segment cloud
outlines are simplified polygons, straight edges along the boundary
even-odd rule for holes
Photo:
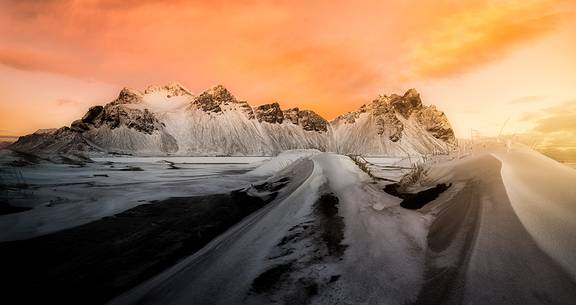
[[[536,125],[533,129],[533,131],[547,133],[563,132],[576,134],[576,112],[571,113],[563,114],[552,115],[545,118],[539,119],[536,123]]]
[[[313,109],[330,118],[341,112],[352,110],[379,93],[388,93],[405,88],[402,77],[405,71],[415,81],[452,75],[473,69],[499,58],[513,47],[546,33],[557,25],[565,9],[557,5],[561,0],[492,1],[488,0],[415,0],[393,1],[369,0],[364,1],[242,0],[235,1],[87,0],[0,0],[0,64],[25,71],[43,71],[122,86],[142,87],[171,80],[180,81],[194,92],[220,82],[254,105],[279,99],[283,107],[299,106]]]
[[[69,75],[76,75],[78,71],[71,63],[70,60],[66,60],[50,54],[37,52],[23,49],[0,49],[0,64],[16,69],[28,71],[38,71],[55,73]]]
[[[519,121],[532,122],[536,125],[532,128],[532,132],[550,133],[557,132],[576,132],[576,100],[570,100],[559,104],[541,109],[537,112],[527,112],[522,114]]]
[[[408,68],[405,75],[409,78],[444,77],[466,72],[478,66],[497,60],[512,48],[546,33],[557,26],[566,13],[563,6],[564,0],[528,0],[518,1],[511,0],[493,2],[488,4],[482,3],[476,7],[468,8],[447,16],[438,24],[431,24],[429,30],[413,41],[407,62]]]
[[[58,10],[63,11],[74,9],[79,5],[72,0],[44,0],[40,1],[34,0],[0,0],[0,1],[9,12],[20,18],[33,19],[38,18],[39,15],[50,13]],[[110,10],[125,10],[155,3],[161,3],[163,0],[124,0],[120,1],[116,0],[83,0],[80,6],[93,9]],[[177,0],[172,0],[171,3],[182,2]]]
[[[573,100],[542,109],[539,113],[524,113],[523,121],[530,121],[535,124],[533,128],[526,133],[522,135],[523,141],[534,146],[545,153],[559,160],[576,160],[576,100]]]

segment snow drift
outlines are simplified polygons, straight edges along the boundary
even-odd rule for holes
[[[442,183],[451,183],[451,187],[436,200],[422,208],[420,212],[432,217],[427,237],[428,243],[426,258],[425,284],[419,294],[417,304],[493,304],[497,299],[499,304],[569,304],[576,300],[576,260],[574,256],[576,237],[574,233],[576,220],[576,171],[526,148],[519,147],[506,152],[487,153],[433,166],[424,174],[417,187],[426,188]]]
[[[502,162],[502,179],[512,206],[519,219],[538,245],[542,249],[564,268],[576,279],[576,226],[576,171],[541,154],[530,150],[516,149],[509,153],[497,153],[493,155]]]

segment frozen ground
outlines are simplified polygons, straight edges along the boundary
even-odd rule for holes
[[[419,214],[398,207],[399,199],[386,194],[346,156],[323,153],[309,157],[315,167],[304,183],[288,197],[239,224],[200,251],[164,273],[112,302],[118,304],[267,304],[278,302],[284,304],[294,303],[331,304],[377,304],[384,297],[393,304],[406,300],[420,286],[418,268],[423,258],[422,253],[411,249],[424,247],[424,219]],[[327,217],[321,213],[324,196],[335,198],[336,217]],[[338,218],[343,218],[340,226]]]
[[[332,154],[317,154],[309,157],[315,167],[305,182],[290,196],[238,225],[194,255],[155,278],[117,298],[110,304],[573,304],[576,300],[576,286],[573,276],[573,225],[576,218],[557,224],[564,216],[555,214],[540,226],[527,223],[514,205],[522,204],[512,196],[510,181],[515,187],[523,181],[542,190],[540,200],[534,203],[543,211],[556,210],[555,205],[563,205],[570,214],[576,209],[576,197],[567,184],[576,185],[575,171],[544,159],[520,158],[525,150],[493,153],[483,152],[451,162],[433,162],[409,188],[416,191],[426,189],[441,183],[449,185],[448,190],[419,210],[408,210],[399,206],[401,199],[383,192],[382,188],[391,181],[398,181],[411,165],[409,161],[389,158],[365,158],[372,175],[385,175],[386,180],[372,178],[358,168],[349,157]],[[510,175],[510,169],[534,168],[549,167],[549,173],[540,177],[549,180],[543,184],[537,177],[522,180]],[[318,207],[328,201],[335,207],[337,217],[325,218]],[[539,241],[538,234],[545,234],[555,247],[548,248]],[[554,179],[562,182],[555,188]]]
[[[198,158],[182,157],[148,158],[112,157],[96,159],[92,162],[83,162],[79,164],[67,164],[47,162],[14,167],[8,164],[15,159],[5,155],[0,161],[0,182],[7,188],[0,193],[0,201],[9,203],[14,206],[33,208],[28,211],[4,215],[0,215],[0,241],[28,238],[83,224],[107,216],[115,214],[144,203],[167,198],[228,192],[262,179],[264,175],[248,173],[269,158],[261,157],[230,157]]]
[[[128,199],[134,206],[151,198],[211,194],[241,188],[248,194],[266,194],[269,188],[245,187],[265,179],[290,182],[265,206],[243,219],[190,255],[114,298],[109,304],[473,304],[576,304],[576,234],[576,170],[522,147],[486,147],[457,156],[426,158],[427,164],[417,167],[411,158],[362,158],[354,160],[347,156],[310,150],[286,152],[270,160],[249,159],[247,164],[205,164],[219,162],[193,159],[152,160],[99,160],[79,168],[55,164],[39,165],[31,182],[48,195],[51,176],[58,179],[57,193],[78,199],[89,190],[102,189],[104,195],[94,194],[97,200],[83,202],[91,217],[114,214],[114,198]],[[9,218],[18,214],[22,223],[35,210],[49,208],[42,205],[30,211],[1,216]],[[62,216],[38,212],[38,218],[47,223]],[[404,208],[401,204],[411,200],[420,203],[420,209]],[[83,214],[62,209],[66,219]],[[4,221],[5,232],[19,232]],[[95,170],[108,176],[93,177]],[[431,196],[430,190],[446,186]],[[85,183],[103,177],[90,186]],[[43,173],[48,167],[54,174]],[[395,184],[396,194],[389,190]],[[122,209],[131,208],[122,202]],[[138,166],[144,171],[133,171]]]

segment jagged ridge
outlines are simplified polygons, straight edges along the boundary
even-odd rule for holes
[[[217,85],[195,96],[177,82],[161,86],[150,86],[144,92],[127,88],[122,89],[118,97],[107,105],[91,107],[82,118],[73,122],[71,126],[45,132],[38,132],[21,138],[9,148],[29,152],[58,153],[66,152],[117,153],[144,155],[272,155],[288,149],[306,149],[313,148],[325,151],[379,155],[403,155],[407,153],[425,153],[448,150],[454,143],[454,135],[446,116],[433,106],[423,106],[419,95],[413,88],[402,95],[380,96],[370,103],[361,107],[356,111],[341,115],[330,123],[311,110],[301,110],[297,108],[282,110],[277,102],[251,108],[247,101],[238,100],[225,87]]]
[[[418,92],[414,89],[410,89],[402,96],[394,94],[390,95],[380,95],[370,103],[362,106],[356,111],[339,116],[331,122],[335,143],[334,150],[341,153],[375,155],[395,155],[418,154],[445,152],[451,149],[455,143],[455,137],[452,129],[444,113],[437,110],[435,106],[424,106]]]

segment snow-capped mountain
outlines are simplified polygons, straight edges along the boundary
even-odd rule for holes
[[[448,151],[455,143],[455,136],[448,120],[443,112],[437,110],[435,106],[424,106],[417,91],[411,88],[402,96],[394,94],[390,96],[381,95],[370,103],[362,106],[356,111],[341,115],[331,122],[334,140],[334,151],[347,154],[383,155],[391,155],[422,154]]]
[[[403,96],[381,96],[368,105],[363,106],[358,110],[338,117],[331,123],[312,111],[295,108],[282,110],[277,102],[253,107],[245,101],[239,100],[222,86],[215,86],[195,96],[177,82],[162,86],[151,86],[142,92],[134,89],[124,88],[115,100],[103,106],[92,106],[82,118],[73,122],[70,127],[39,131],[21,138],[9,148],[18,151],[52,153],[86,152],[91,153],[112,153],[142,155],[272,155],[288,149],[315,149],[342,153],[380,155],[400,155],[446,151],[454,144],[454,135],[446,117],[433,106],[423,106],[418,93],[412,89]]]

